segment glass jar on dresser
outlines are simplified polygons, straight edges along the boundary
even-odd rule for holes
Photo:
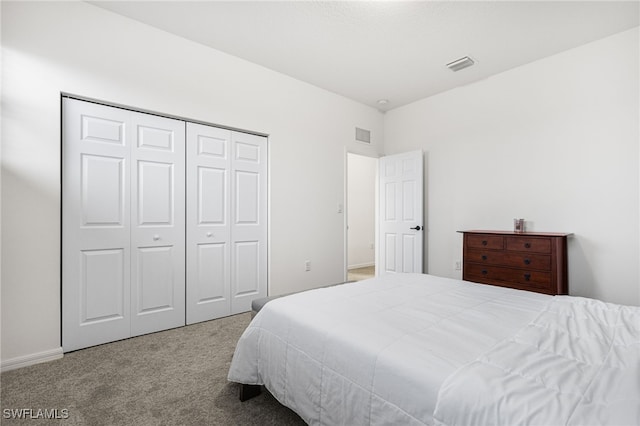
[[[481,230],[460,231],[463,235],[463,280],[555,295],[568,293],[567,250],[567,237],[573,234],[565,233],[520,232]]]

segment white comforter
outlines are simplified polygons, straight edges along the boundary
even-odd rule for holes
[[[308,423],[314,425],[432,425],[439,390],[443,382],[459,368],[474,360],[503,340],[512,336],[537,317],[553,297],[544,295],[470,283],[420,274],[396,274],[359,282],[305,292],[274,300],[264,306],[239,340],[228,376],[230,381],[248,384],[263,384],[283,404],[294,410]]]
[[[608,304],[595,300],[557,295],[534,321],[513,336],[458,370],[445,381],[441,389],[434,417],[438,425],[491,425],[495,424],[512,425],[640,425],[640,308]]]

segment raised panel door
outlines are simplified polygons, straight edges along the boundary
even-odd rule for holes
[[[229,176],[231,172],[231,131],[210,126],[187,122],[187,233],[187,285],[186,289],[187,305],[186,319],[188,324],[221,317],[231,314],[230,288],[231,284],[230,256],[230,181]]]
[[[250,311],[252,299],[267,296],[267,199],[267,141],[266,137],[237,132],[233,132],[231,142],[231,202],[233,206],[231,213],[231,242],[233,246],[233,254],[231,260],[233,274],[231,282],[231,313]]]
[[[379,243],[378,259],[380,264],[376,269],[380,274],[403,272],[422,272],[423,222],[423,155],[421,151],[411,152],[383,157],[379,158]]]
[[[132,142],[132,171],[131,194],[132,221],[131,244],[132,249],[131,274],[131,297],[132,317],[131,332],[133,336],[185,325],[185,194],[185,122],[141,113],[132,112],[131,116],[134,138]]]
[[[128,337],[130,332],[130,279],[129,275],[130,259],[129,237],[130,229],[130,204],[129,200],[130,164],[129,146],[131,142],[131,129],[128,123],[128,112],[91,103],[64,99],[63,104],[63,140],[62,207],[63,211],[62,234],[62,343],[64,352]]]

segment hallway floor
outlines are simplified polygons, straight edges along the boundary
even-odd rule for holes
[[[348,270],[348,281],[358,281],[375,277],[375,266],[370,266],[366,267],[359,268]]]

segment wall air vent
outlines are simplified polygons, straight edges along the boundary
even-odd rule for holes
[[[363,129],[359,128],[356,127],[356,135],[355,133],[356,140],[362,142],[370,144],[371,142],[371,132],[368,130]]]
[[[471,66],[475,63],[472,59],[466,56],[461,58],[447,64],[446,66],[451,70],[455,72]]]

